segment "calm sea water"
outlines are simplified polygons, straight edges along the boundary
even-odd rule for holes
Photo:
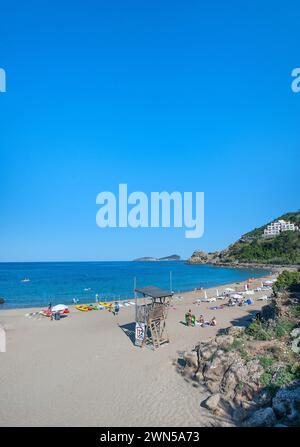
[[[82,303],[94,301],[96,292],[101,299],[111,300],[118,299],[125,299],[133,296],[134,277],[136,277],[137,286],[155,285],[164,288],[170,289],[170,270],[172,274],[172,287],[175,292],[190,290],[196,287],[202,287],[206,288],[260,276],[266,273],[266,270],[250,269],[240,269],[217,267],[202,265],[187,265],[182,261],[166,261],[162,262],[63,262],[41,263],[0,263],[0,297],[5,298],[5,304],[0,305],[0,309],[24,307],[42,307],[48,305],[50,300],[53,304],[63,303],[68,304],[73,303],[73,298],[77,298]],[[30,282],[21,282],[25,278],[30,278]]]

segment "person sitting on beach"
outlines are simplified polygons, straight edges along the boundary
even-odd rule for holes
[[[205,321],[203,316],[202,313],[199,317],[198,322],[201,326],[205,323]]]
[[[209,325],[212,326],[216,326],[217,322],[216,321],[216,317],[214,317],[210,320]]]

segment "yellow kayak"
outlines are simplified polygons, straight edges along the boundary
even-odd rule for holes
[[[100,302],[99,303],[100,305],[104,307],[108,307],[108,308],[113,306],[113,304],[112,303]]]
[[[88,311],[92,309],[88,306],[86,305],[76,305],[75,308],[81,311]]]

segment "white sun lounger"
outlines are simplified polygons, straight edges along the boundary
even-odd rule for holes
[[[268,296],[266,295],[264,295],[256,299],[262,301],[267,301],[268,300]]]

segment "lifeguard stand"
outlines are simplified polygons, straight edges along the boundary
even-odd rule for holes
[[[173,292],[164,290],[154,286],[149,286],[143,288],[135,289],[135,292],[143,295],[145,301],[144,304],[138,304],[138,300],[136,298],[136,323],[145,325],[144,337],[141,344],[141,348],[146,344],[151,344],[154,350],[160,347],[164,343],[169,343],[169,338],[167,333],[166,322],[167,315]]]

